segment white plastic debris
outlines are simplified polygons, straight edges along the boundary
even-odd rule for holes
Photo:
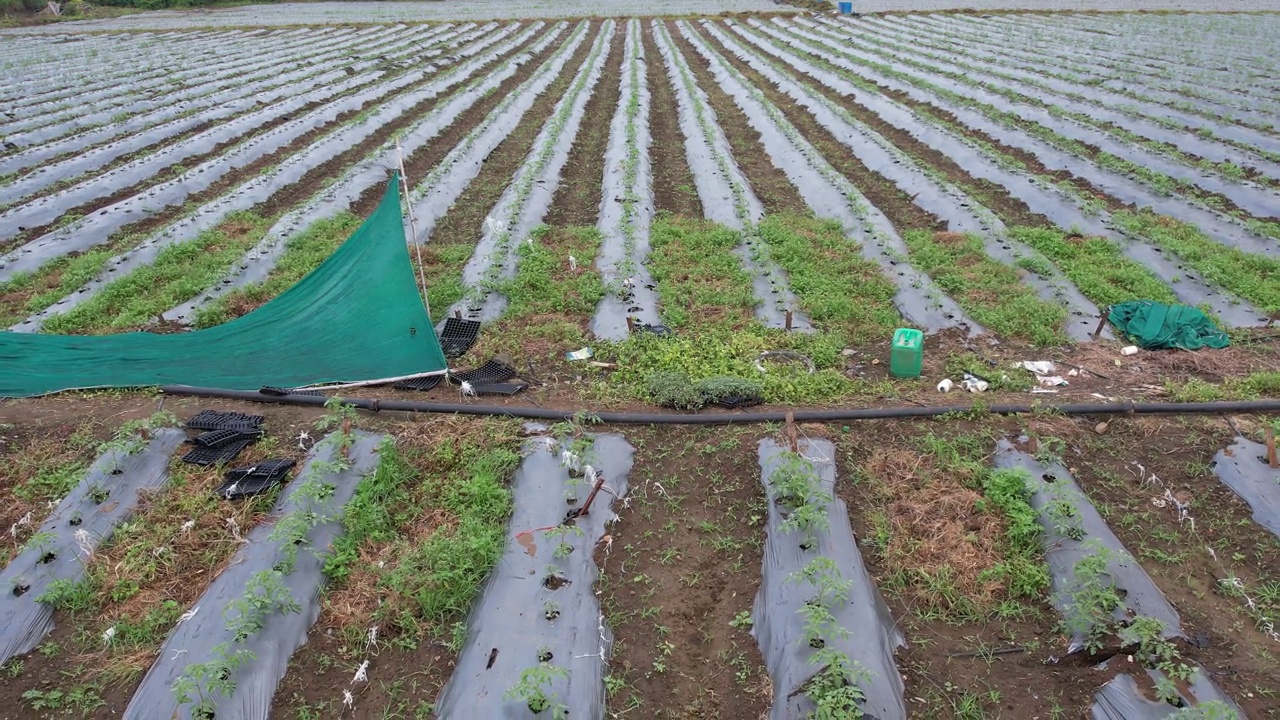
[[[578,263],[577,259],[573,256],[569,254],[568,260],[571,271],[576,271],[578,268]]]
[[[593,357],[593,351],[587,346],[576,351],[568,352],[565,356],[567,360],[584,360]]]
[[[357,670],[352,680],[352,684],[364,682],[368,682],[367,673],[370,661],[366,659],[362,663]]]
[[[1051,361],[1020,361],[1017,365],[1037,375],[1047,375],[1054,372],[1056,368],[1055,364]]]
[[[985,392],[989,387],[989,383],[974,376],[966,373],[961,385],[964,390],[973,393],[978,393]]]
[[[1039,385],[1052,388],[1053,387],[1064,386],[1068,385],[1068,381],[1064,378],[1060,376],[1037,376],[1037,381]]]
[[[1129,356],[1136,355],[1138,351],[1138,346],[1127,346],[1121,349],[1121,354],[1125,356]]]
[[[470,397],[476,397],[477,394],[472,384],[467,381],[462,381],[459,390],[461,398]]]
[[[116,635],[116,626],[112,626],[102,633],[102,642],[104,646],[109,646]]]
[[[947,393],[952,389],[954,385],[952,381],[948,378],[943,380],[937,384],[936,388],[938,392]]]

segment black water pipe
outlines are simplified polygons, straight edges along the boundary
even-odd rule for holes
[[[1265,413],[1280,413],[1280,400],[1258,400],[1197,403],[1067,403],[1063,404],[964,406],[853,408],[792,411],[796,422],[822,422],[933,417],[951,413],[963,414],[976,410],[986,413],[1004,415],[1040,412],[1070,415]],[[342,398],[345,404],[369,411],[399,411],[503,417],[540,420],[568,421],[585,412],[607,424],[643,424],[704,425],[785,422],[787,411],[697,414],[677,413],[589,412],[591,411],[413,401]],[[243,391],[177,385],[159,388],[165,394],[305,406],[323,406],[328,397],[294,394],[279,396],[265,395],[255,391]]]

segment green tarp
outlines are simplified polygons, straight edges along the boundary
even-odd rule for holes
[[[1222,348],[1229,345],[1229,337],[1214,325],[1210,318],[1197,308],[1179,305],[1169,305],[1148,301],[1133,301],[1112,306],[1109,315],[1110,322],[1144,349],[1158,349],[1177,348],[1193,350],[1205,347]]]
[[[393,176],[377,209],[330,258],[289,290],[249,314],[213,328],[178,334],[133,333],[107,336],[62,336],[0,332],[0,397],[26,397],[73,389],[181,384],[254,391],[265,385],[293,387],[319,383],[364,381],[443,371],[447,366],[417,286],[407,250],[396,180]]]

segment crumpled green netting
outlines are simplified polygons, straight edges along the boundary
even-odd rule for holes
[[[180,384],[253,391],[265,385],[293,387],[319,383],[364,381],[440,371],[448,367],[421,299],[407,250],[396,180],[393,176],[377,209],[330,258],[284,293],[249,314],[213,328],[178,334],[133,333],[107,336],[64,336],[0,332],[0,397],[25,397],[72,389]]]
[[[1195,350],[1205,347],[1222,348],[1229,345],[1229,337],[1216,327],[1207,315],[1197,308],[1179,305],[1169,305],[1148,301],[1134,301],[1111,306],[1108,321],[1131,338],[1137,345],[1145,349],[1157,349],[1176,348]]]

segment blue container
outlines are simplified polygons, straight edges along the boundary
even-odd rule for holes
[[[845,15],[849,15],[853,13],[853,2],[846,2],[842,1],[838,3],[838,9],[839,13]]]

